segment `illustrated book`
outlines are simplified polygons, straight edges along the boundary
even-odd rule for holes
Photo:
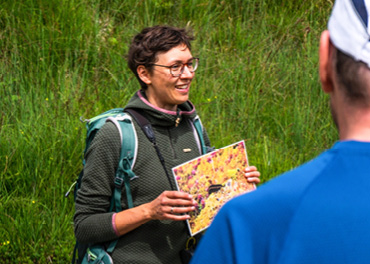
[[[190,213],[190,218],[187,222],[191,237],[206,229],[210,224],[221,206],[234,197],[257,189],[254,183],[249,183],[245,177],[245,169],[248,165],[247,153],[244,140],[243,140],[206,154],[175,167],[172,170],[177,186],[178,190],[191,194],[197,203],[195,212]]]

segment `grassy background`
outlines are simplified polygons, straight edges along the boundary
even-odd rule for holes
[[[193,55],[200,57],[200,66],[192,86],[191,97],[215,146],[220,147],[245,138],[250,163],[258,167],[265,181],[310,159],[333,144],[337,137],[328,108],[328,99],[321,90],[318,78],[318,45],[320,33],[325,27],[332,1],[233,0],[225,1],[203,0],[178,0],[174,1],[154,0],[27,0],[3,0],[0,4],[0,249],[0,263],[69,263],[74,244],[72,219],[74,211],[73,198],[65,199],[64,194],[81,169],[81,157],[84,146],[85,128],[79,121],[80,116],[91,117],[110,108],[123,106],[139,86],[126,64],[125,57],[131,37],[144,27],[161,24],[192,28],[196,39],[193,44]]]

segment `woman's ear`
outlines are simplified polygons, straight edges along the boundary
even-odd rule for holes
[[[148,85],[151,84],[151,80],[150,75],[147,69],[144,65],[139,65],[137,68],[137,72],[139,77],[144,83]]]

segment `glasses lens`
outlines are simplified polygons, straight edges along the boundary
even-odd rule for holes
[[[196,58],[195,57],[192,61],[187,64],[187,66],[190,72],[193,72],[197,69],[198,65],[198,59]]]
[[[181,63],[172,65],[170,69],[173,76],[176,77],[180,76],[184,71],[186,65],[188,69],[190,72],[194,72],[197,69],[198,65],[198,58],[194,58],[193,60],[185,64],[185,65]]]
[[[181,75],[183,67],[183,64],[179,63],[180,64],[175,64],[171,66],[170,70],[171,70],[172,75],[177,76]]]

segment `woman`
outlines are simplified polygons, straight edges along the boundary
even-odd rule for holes
[[[97,244],[119,239],[112,256],[114,263],[181,263],[180,251],[184,249],[188,236],[186,221],[189,217],[188,213],[195,210],[196,203],[190,195],[176,190],[174,179],[168,178],[152,145],[135,122],[139,145],[137,157],[133,172],[140,177],[130,182],[134,207],[129,209],[124,198],[122,200],[123,211],[117,213],[109,212],[110,200],[114,187],[114,177],[120,154],[120,134],[111,122],[107,122],[97,134],[85,156],[86,162],[82,186],[77,195],[75,221],[75,232],[77,240],[81,243]],[[133,96],[125,108],[138,108],[151,123],[157,140],[157,144],[163,156],[168,175],[172,175],[171,168],[197,157],[201,154],[189,120],[196,116],[195,108],[188,100],[190,88],[199,60],[192,56],[190,41],[194,39],[183,29],[165,26],[155,26],[143,30],[133,38],[128,55],[128,64],[140,83],[142,89]],[[254,166],[246,168],[246,178],[253,183],[259,183],[259,173]],[[210,147],[208,136],[204,130],[205,144]]]

